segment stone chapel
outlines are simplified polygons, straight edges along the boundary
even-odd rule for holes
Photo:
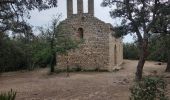
[[[69,29],[70,34],[74,36],[78,36],[78,37],[83,39],[84,41],[80,46],[80,47],[75,50],[71,50],[68,54],[68,56],[62,55],[57,56],[57,68],[62,69],[66,69],[67,65],[71,68],[79,68],[83,70],[93,70],[97,69],[104,70],[112,71],[115,67],[120,65],[123,61],[123,48],[122,39],[120,38],[116,38],[113,36],[114,32],[112,25],[104,22],[94,16],[94,0],[88,0],[88,13],[84,13],[83,10],[83,0],[77,0],[77,14],[73,14],[73,0],[67,0],[67,18],[58,25],[65,27],[63,28]],[[79,34],[80,35],[75,35],[75,34]]]

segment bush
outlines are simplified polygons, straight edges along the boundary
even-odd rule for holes
[[[7,93],[1,93],[0,96],[0,100],[15,100],[16,96],[16,92],[15,92],[11,89],[12,90]]]
[[[161,49],[159,50],[160,47],[157,46],[158,43],[153,42],[152,44],[151,42],[148,48],[149,56],[148,55],[147,60],[159,61],[166,62],[167,60],[167,56],[166,51],[165,53],[163,48],[163,50]],[[124,50],[123,51],[123,55],[124,59],[128,59],[135,60],[139,59],[139,49],[137,45],[137,43],[124,43],[123,46]]]
[[[134,43],[126,43],[124,44],[123,45],[124,50],[123,51],[124,59],[130,59],[135,60],[139,58],[138,54],[139,56],[139,52],[136,44]]]
[[[165,81],[161,78],[151,77],[145,77],[142,81],[138,82],[131,88],[130,87],[131,93],[131,95],[130,100],[168,100],[168,99],[165,95],[166,90],[165,92],[166,85]]]

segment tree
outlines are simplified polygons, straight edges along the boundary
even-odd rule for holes
[[[1,0],[0,3],[0,51],[1,59],[0,63],[0,67],[6,71],[18,70],[23,69],[32,68],[38,65],[34,65],[34,64],[38,64],[43,62],[43,60],[39,61],[42,57],[38,57],[43,54],[44,55],[47,51],[44,47],[39,46],[39,44],[43,44],[39,42],[41,41],[36,41],[36,36],[34,36],[31,25],[27,23],[26,19],[31,17],[30,16],[30,11],[35,10],[37,10],[36,9],[40,11],[48,9],[53,7],[57,7],[57,0]],[[42,48],[43,48],[43,53],[41,52]],[[13,34],[11,35],[7,35],[11,33]],[[38,46],[40,48],[35,48]],[[24,68],[21,67],[25,66],[24,67]]]
[[[134,60],[138,59],[138,52],[137,45],[134,43],[124,43],[123,46],[124,49],[123,52],[124,57],[122,58],[127,59],[134,59]]]
[[[167,56],[166,52],[163,51],[167,51],[166,50],[164,46],[165,45],[163,41],[163,40],[162,36],[161,38],[159,34],[155,34],[150,38],[149,43],[149,48],[148,48],[150,53],[147,59],[149,60],[158,61],[164,62],[167,61]]]
[[[0,3],[0,31],[1,33],[6,31],[10,31],[9,30],[15,33],[20,33],[26,31],[29,26],[29,25],[25,20],[25,18],[30,18],[29,12],[32,10],[38,9],[39,11],[48,9],[52,7],[57,7],[57,0],[1,0]]]
[[[136,78],[137,80],[141,80],[142,78],[143,67],[146,59],[148,56],[149,55],[148,50],[149,39],[152,34],[153,34],[151,30],[152,30],[155,25],[157,20],[158,20],[160,12],[161,12],[161,5],[163,4],[167,4],[168,2],[169,1],[151,0],[103,0],[102,5],[103,6],[109,6],[116,5],[117,8],[109,12],[112,18],[116,18],[117,17],[121,19],[121,25],[115,28],[115,30],[118,36],[122,36],[130,33],[136,35],[138,44],[139,54],[139,61],[137,67],[136,74]]]
[[[25,45],[22,44],[24,43],[19,40],[16,40],[12,39],[7,35],[5,34],[2,39],[2,41],[0,45],[0,71],[2,72],[9,71],[13,71],[18,70],[25,69],[27,68],[27,64],[28,64],[26,60],[26,58],[28,58],[27,54],[30,54],[30,52],[28,52],[24,53],[26,52],[22,52],[28,48],[25,48]]]
[[[160,14],[159,15],[158,20],[157,20],[155,25],[152,30],[153,33],[156,33],[156,36],[160,38],[156,38],[157,42],[158,40],[160,44],[161,42],[161,44],[158,48],[162,49],[160,48],[162,48],[164,53],[166,53],[167,57],[167,67],[165,71],[168,72],[170,72],[170,0],[169,3],[161,4]]]
[[[61,15],[57,15],[57,17],[52,19],[52,25],[46,29],[43,29],[41,26],[40,31],[42,33],[40,33],[44,38],[45,36],[46,43],[47,41],[48,47],[46,48],[50,48],[50,53],[51,57],[50,66],[51,72],[54,72],[55,71],[54,67],[55,67],[57,63],[57,59],[56,59],[58,54],[63,54],[67,55],[67,54],[69,50],[77,48],[79,43],[74,38],[70,36],[69,31],[62,27],[58,26],[59,24],[60,19]]]
[[[170,72],[170,4],[168,5],[163,5],[162,12],[159,19],[157,25],[158,23],[159,28],[156,29],[158,33],[159,33],[162,38],[163,43],[162,47],[163,46],[165,51],[164,51],[167,55],[167,66],[165,71],[168,72]]]

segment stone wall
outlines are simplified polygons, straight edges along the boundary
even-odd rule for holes
[[[92,15],[93,17],[94,15],[94,0],[88,0],[88,13]]]
[[[121,65],[123,62],[123,44],[121,39],[117,39],[117,45],[118,49],[117,47],[118,50],[117,55],[117,60],[118,58],[117,62],[117,66]]]
[[[104,22],[94,17],[94,0],[88,0],[88,13],[84,13],[83,10],[83,0],[77,0],[77,14],[73,14],[73,0],[67,0],[67,19],[61,22],[59,26],[63,29],[68,30],[70,35],[76,38],[77,39],[81,38],[78,36],[80,28],[83,33],[83,38],[84,42],[83,43],[79,45],[79,48],[69,51],[68,55],[67,56],[63,55],[58,55],[57,57],[57,61],[58,63],[57,68],[62,69],[66,69],[67,65],[71,68],[92,69],[101,69],[108,70],[112,71],[112,70],[115,66],[119,66],[123,61],[123,46],[122,41],[121,39],[117,39],[111,35],[114,33],[114,32],[111,25]]]
[[[67,17],[68,17],[72,16],[73,12],[73,0],[67,0]]]
[[[76,37],[77,32],[78,28],[83,28],[84,32],[84,43],[80,44],[80,47],[75,50],[70,51],[68,55],[68,56],[61,55],[57,57],[58,61],[58,68],[66,68],[67,62],[70,67],[80,67],[83,69],[97,69],[95,68],[104,69],[108,69],[109,63],[109,31],[110,33],[109,25],[108,25],[94,17],[88,14],[84,14],[83,16],[74,15],[70,18],[67,19],[60,24],[60,26],[61,26],[67,30],[68,29],[72,35]]]
[[[123,62],[123,44],[121,39],[120,38],[116,39],[116,38],[111,35],[113,34],[110,34],[109,39],[109,70],[111,70],[115,67],[121,65]]]
[[[82,14],[83,12],[83,0],[77,0],[77,12],[78,14]]]

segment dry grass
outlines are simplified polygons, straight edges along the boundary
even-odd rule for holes
[[[17,72],[3,73],[0,77],[0,91],[7,91],[11,89],[12,87],[12,89],[17,91],[17,100],[129,100],[129,88],[132,84],[132,82],[134,78],[137,62],[138,61],[125,60],[123,66],[122,64],[123,69],[117,72],[84,72],[70,73],[70,77],[66,77],[66,73],[62,73],[53,75],[48,75],[48,69],[42,69],[30,72]],[[144,73],[145,75],[156,74],[160,74],[164,73],[165,68],[165,64],[161,65],[157,65],[157,62],[146,62],[144,69]],[[170,74],[166,73],[166,77],[170,75]],[[169,80],[169,78],[168,77],[165,79]],[[170,87],[168,84],[168,88]]]

